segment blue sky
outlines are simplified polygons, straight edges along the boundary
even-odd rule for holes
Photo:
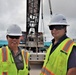
[[[0,39],[5,39],[6,37],[6,30],[9,25],[14,24],[15,24],[15,23],[19,25],[23,31],[26,31],[26,0],[0,0]],[[76,38],[76,26],[75,28],[76,20],[76,0],[51,0],[52,11],[54,15],[56,13],[61,13],[65,15],[67,19],[67,20],[70,25],[67,29],[68,29],[67,31],[67,35],[72,38]],[[48,41],[49,41],[53,38],[52,37],[50,33],[50,31],[47,25],[48,25],[48,24],[51,19],[49,8],[49,5],[48,0],[43,0],[44,4],[43,2],[43,8],[44,12],[43,10],[44,16],[44,21],[43,19],[44,25],[44,34],[45,32],[44,36],[46,36],[47,40]],[[40,25],[42,24],[42,20],[40,19],[39,31],[41,31],[41,27]]]

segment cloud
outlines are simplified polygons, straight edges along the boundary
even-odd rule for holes
[[[69,18],[69,23],[70,27],[69,25],[67,29],[69,30],[67,30],[68,36],[70,36],[72,38],[76,38],[76,26],[75,28],[76,24],[75,26],[76,22],[76,18],[71,18],[70,20]]]
[[[14,23],[18,24],[24,32],[25,30],[26,32],[26,0],[0,0],[0,39],[4,39],[5,37],[5,35],[4,35],[8,26]],[[75,7],[76,9],[76,3],[75,5],[76,1],[76,0],[50,0],[51,2],[51,6],[53,14],[57,13],[61,13],[65,15],[67,19],[67,20],[70,25],[67,29],[68,29],[67,31],[67,35],[73,38],[74,38],[76,37],[75,32],[76,34],[76,26],[75,28],[76,20],[76,11]],[[47,38],[47,40],[50,40],[52,37],[49,29],[47,25],[48,25],[48,24],[51,19],[49,4],[48,0],[43,0],[44,4],[43,2],[43,15],[44,13],[43,17],[44,15],[44,21],[43,19],[44,24],[43,22],[44,28],[44,33],[46,34],[44,34]],[[40,20],[39,27],[39,31],[41,31],[42,23],[41,18]]]
[[[76,0],[50,0],[51,2],[51,6],[53,14],[57,13],[61,13],[61,14],[65,15],[66,18],[69,25],[70,25],[67,29],[67,35],[72,38],[76,38],[76,33],[75,35],[76,31],[76,26],[75,28],[76,22],[76,8],[75,10],[76,6],[76,3],[75,5],[76,1]],[[49,8],[50,9],[48,4],[46,3],[49,3],[45,0],[47,2],[44,2],[44,7],[45,15],[44,19],[45,17],[44,22],[46,30],[47,37],[49,33],[50,35],[50,33],[46,26],[47,26],[47,25],[51,19],[51,17],[49,16],[51,16],[49,12],[50,12]],[[53,36],[50,36],[50,40],[52,37]],[[47,35],[47,33],[48,33],[48,34]]]
[[[25,30],[25,0],[0,0],[0,39],[4,39],[5,38],[5,35],[2,35],[5,34],[7,27],[12,24],[18,24],[23,29]],[[4,38],[3,37],[4,37]]]

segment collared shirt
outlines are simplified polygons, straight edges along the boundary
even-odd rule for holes
[[[68,69],[76,67],[76,46],[74,46],[68,60],[67,69],[68,71]],[[65,35],[67,34],[63,35],[55,45],[54,44],[54,38],[52,41],[52,48],[50,54],[54,51],[61,42],[67,38],[69,38]]]
[[[54,44],[54,41],[56,40],[52,39],[52,46],[51,53],[55,50],[60,43],[67,38],[68,38],[66,35],[66,34],[62,36],[56,44]]]
[[[22,55],[21,50],[22,49],[18,48],[18,52],[15,56],[14,53],[11,49],[11,52],[14,59],[16,66],[18,70],[22,70],[24,67],[23,59]]]

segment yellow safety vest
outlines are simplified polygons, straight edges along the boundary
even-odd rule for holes
[[[40,75],[66,75],[67,73],[67,67],[68,59],[74,45],[76,46],[76,44],[70,39],[68,38],[64,40],[54,51],[50,56],[50,51],[52,47],[52,44],[47,51],[46,58],[43,66],[41,71]]]
[[[28,71],[29,73],[28,68],[28,53],[26,51],[25,53],[23,49],[22,51],[22,55],[24,60],[24,69],[22,70],[17,70],[13,57],[11,52],[8,47],[7,45],[6,47],[0,48],[0,75],[28,75]]]

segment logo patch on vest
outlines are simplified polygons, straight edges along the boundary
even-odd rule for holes
[[[19,56],[19,60],[22,61],[22,58],[20,54]]]

